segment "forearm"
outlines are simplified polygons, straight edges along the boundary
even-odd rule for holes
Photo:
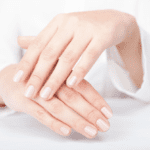
[[[121,57],[125,65],[125,69],[129,72],[130,77],[135,85],[139,88],[141,87],[143,80],[143,74],[142,59],[142,55],[141,40],[139,28],[136,21],[133,20],[133,22],[131,24],[132,28],[131,26],[130,29],[133,29],[128,32],[129,36],[126,40],[121,43],[117,45],[116,46]]]

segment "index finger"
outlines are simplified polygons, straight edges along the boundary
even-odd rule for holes
[[[57,25],[55,23],[55,16],[50,23],[34,38],[33,38],[32,42],[28,47],[28,49],[23,57],[19,63],[17,68],[16,69],[15,75],[13,79],[14,82],[21,82],[25,80],[31,73],[31,72],[34,68],[38,60],[38,58],[41,52],[46,46],[51,39],[54,35],[57,30]]]
[[[36,119],[40,122],[48,127],[55,132],[61,135],[66,136],[70,135],[71,131],[71,127],[67,125],[61,121],[52,116],[49,112],[37,103],[32,100],[26,98],[26,100],[24,104],[22,112],[23,112],[30,115]]]

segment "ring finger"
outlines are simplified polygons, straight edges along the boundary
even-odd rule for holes
[[[77,92],[73,89],[68,88],[64,83],[63,86],[56,92],[56,96],[72,109],[75,111],[84,118],[98,128],[100,132],[105,132],[109,129],[110,125],[108,119],[98,110],[89,103]],[[102,103],[103,103],[102,99],[101,102]]]
[[[96,136],[98,132],[96,127],[90,123],[80,116],[67,106],[61,101],[58,98],[54,97],[49,101],[44,101],[42,98],[38,97],[36,98],[36,102],[37,102],[42,106],[56,118],[73,128],[75,130],[88,138],[92,138]]]

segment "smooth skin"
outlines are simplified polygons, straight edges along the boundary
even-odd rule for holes
[[[16,68],[18,64],[14,64],[7,67],[3,69],[0,73],[0,93],[1,97],[6,105],[13,110],[26,113],[32,116],[55,132],[59,134],[64,136],[68,136],[71,132],[71,128],[88,138],[93,138],[97,135],[98,131],[104,132],[108,130],[110,125],[108,119],[101,111],[102,108],[105,107],[112,113],[112,112],[109,106],[105,101],[99,94],[88,82],[84,80],[77,86],[76,90],[68,88],[65,84],[58,90],[55,97],[48,101],[44,101],[42,98],[38,97],[35,99],[37,100],[24,97],[24,89],[27,81],[20,83],[16,83],[12,81],[12,75],[14,75]],[[98,125],[97,120],[101,119]]]
[[[114,45],[121,43],[127,39],[128,37],[132,35],[133,28],[134,21],[135,23],[135,18],[129,14],[114,10],[97,10],[95,11],[80,12],[76,12],[65,14],[60,14],[54,17],[51,21],[33,40],[30,44],[27,51],[20,62],[15,72],[14,81],[17,82],[22,82],[27,79],[28,79],[25,90],[25,96],[29,98],[36,98],[39,93],[40,97],[46,100],[51,99],[56,92],[66,80],[66,86],[73,88],[79,84],[88,72],[105,49]],[[81,58],[79,62],[77,61]],[[53,70],[54,66],[56,68]]]

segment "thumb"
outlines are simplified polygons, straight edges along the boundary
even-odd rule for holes
[[[19,46],[24,49],[27,49],[32,41],[35,39],[35,36],[18,36],[17,41]]]

